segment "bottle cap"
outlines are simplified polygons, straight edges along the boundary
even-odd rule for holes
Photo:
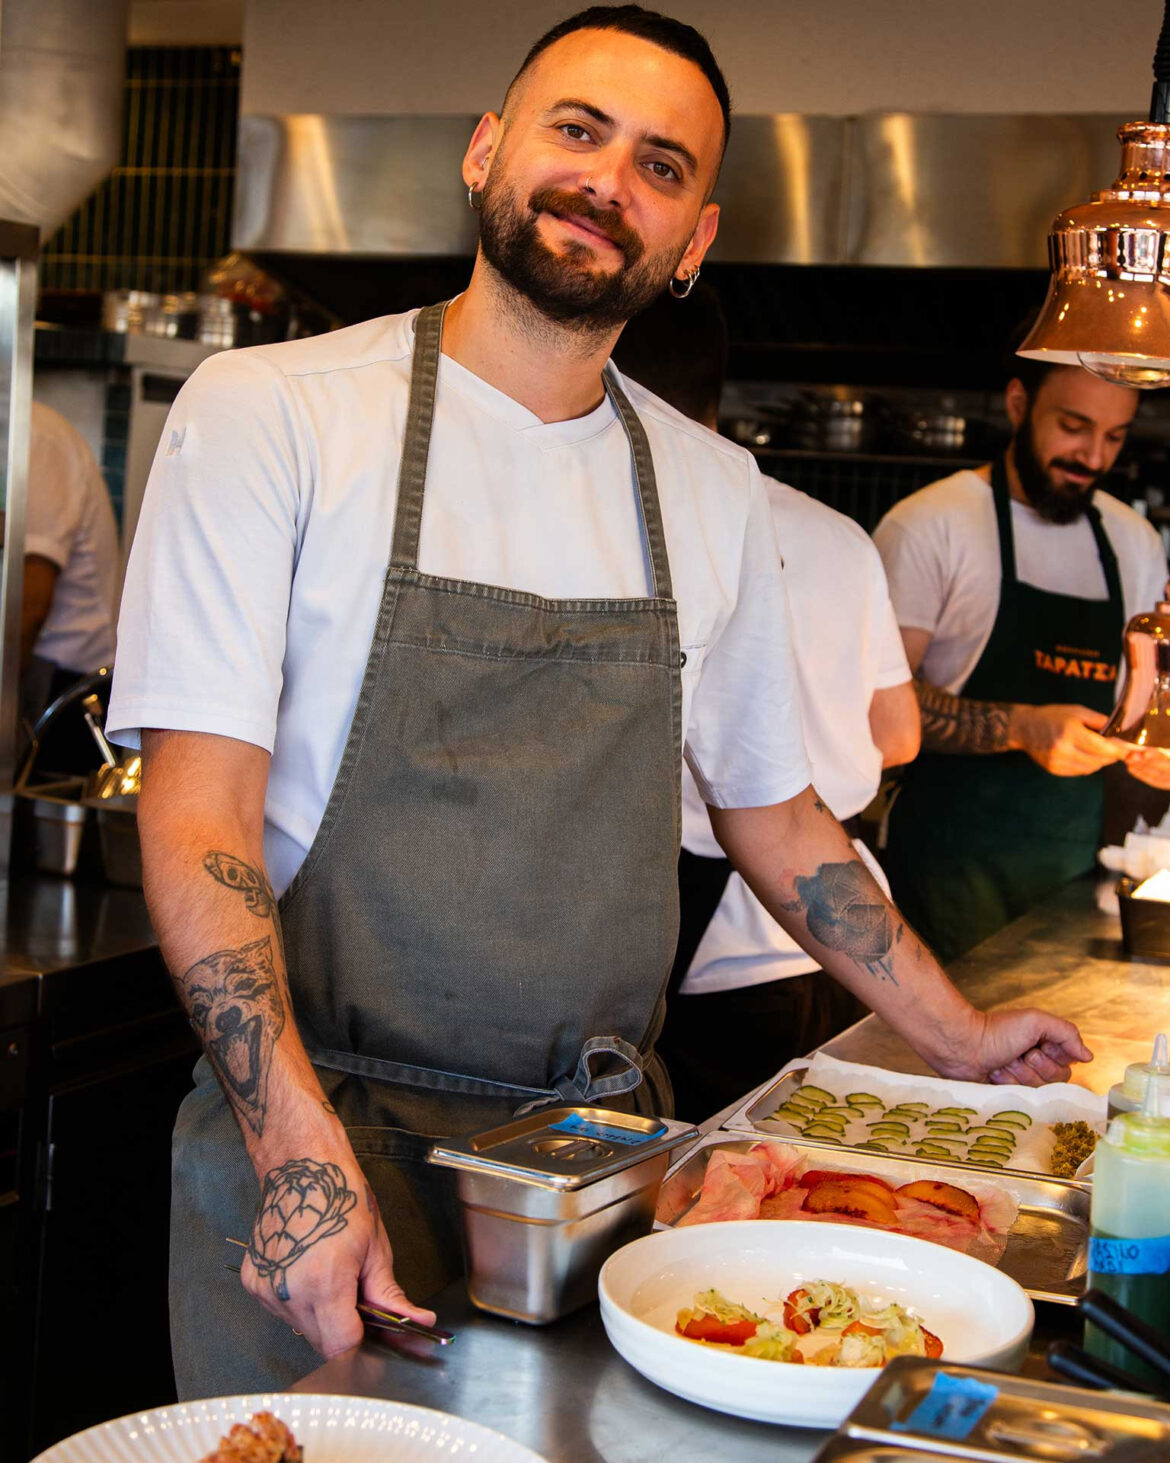
[[[1107,1133],[1107,1141],[1113,1146],[1132,1156],[1153,1159],[1170,1159],[1170,1115],[1163,1116],[1162,1092],[1157,1073],[1151,1073],[1148,1078],[1141,1110],[1118,1114],[1110,1123]],[[1163,1053],[1165,1049],[1165,1037],[1159,1037]]]
[[[1156,1037],[1151,1060],[1147,1063],[1132,1063],[1127,1066],[1122,1086],[1124,1094],[1136,1107],[1142,1104],[1145,1098],[1148,1081],[1152,1076],[1157,1083],[1161,1098],[1161,1111],[1170,1115],[1170,1060],[1166,1033],[1161,1033]]]

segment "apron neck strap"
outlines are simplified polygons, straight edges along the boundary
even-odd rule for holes
[[[443,323],[449,301],[422,309],[416,318],[414,346],[405,434],[398,478],[397,505],[390,560],[394,567],[417,569],[422,510],[431,434],[433,423]]]
[[[1016,580],[1016,568],[1013,531],[1011,519],[1011,500],[1006,468],[1006,453],[992,463],[991,484],[997,524],[1003,584],[1014,584]]]
[[[993,462],[991,481],[998,529],[1003,583],[1016,582],[1016,566],[1011,515],[1011,500],[1006,468],[1006,454]],[[1103,526],[1100,510],[1091,501],[1084,511],[1089,523],[1106,583],[1109,605],[1121,616],[1124,612],[1124,604],[1117,557]]]
[[[423,308],[416,317],[408,412],[398,480],[398,495],[390,562],[396,568],[417,569],[422,511],[434,413],[443,324],[449,301]],[[652,454],[644,428],[611,368],[607,366],[602,383],[621,420],[632,453],[639,514],[653,597],[671,599],[672,583]]]
[[[633,460],[639,515],[648,562],[652,597],[669,599],[673,597],[672,583],[654,466],[650,446],[641,422],[620,384],[611,365],[607,365],[603,375],[603,385],[617,411],[630,446]]]

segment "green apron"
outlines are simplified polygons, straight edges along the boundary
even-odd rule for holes
[[[1038,766],[1025,752],[986,755],[924,754],[909,766],[890,813],[886,866],[895,900],[909,921],[930,941],[944,962],[954,959],[1033,906],[1054,889],[1092,867],[1099,842],[1104,786],[1103,772],[1081,777],[1057,777]],[[1017,580],[1006,464],[1001,459],[993,465],[992,483],[1002,568],[1002,585],[997,615],[986,647],[960,693],[964,698],[1036,705],[1061,703],[1085,705],[1106,714],[1112,710],[1125,618],[1117,560],[1094,505],[1086,510],[1108,589],[1106,600],[1090,600],[1043,590]]]

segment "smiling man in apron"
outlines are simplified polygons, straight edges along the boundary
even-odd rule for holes
[[[1117,457],[1137,406],[1138,392],[1099,380],[1084,370],[1017,360],[1005,401],[1015,431],[1006,455],[977,472],[962,471],[896,504],[876,530],[923,715],[923,754],[907,769],[889,818],[887,868],[897,903],[946,960],[958,956],[1094,863],[1101,830],[1104,768],[1124,756],[1126,749],[1099,736],[1115,703],[1125,620],[1160,599],[1167,568],[1158,535],[1134,510],[1096,488]],[[1154,785],[1167,785],[1167,760],[1148,753],[1130,755],[1129,771]]]
[[[676,937],[681,756],[684,749],[723,846],[770,911],[943,1072],[1031,1084],[1062,1077],[1088,1054],[1071,1024],[1036,1010],[983,1016],[960,997],[878,888],[808,782],[780,562],[752,457],[685,419],[605,365],[624,320],[668,287],[684,301],[717,225],[710,200],[728,128],[727,90],[706,44],[691,28],[633,6],[584,12],[538,41],[504,100],[476,129],[462,171],[482,232],[471,285],[457,301],[309,340],[224,354],[201,367],[176,401],[148,488],[123,603],[111,728],[143,742],[146,764],[140,810],[146,892],[164,953],[206,1053],[176,1124],[172,1208],[171,1332],[181,1396],[283,1385],[361,1339],[358,1297],[411,1314],[459,1269],[445,1179],[422,1162],[430,1137],[487,1128],[544,1102],[594,1102],[668,1114],[671,1090],[653,1050]],[[239,1284],[225,1238],[247,1239]]]

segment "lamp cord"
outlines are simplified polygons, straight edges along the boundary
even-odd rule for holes
[[[1155,52],[1153,65],[1154,83],[1151,98],[1149,121],[1157,123],[1170,123],[1170,0],[1165,0],[1163,21]]]

